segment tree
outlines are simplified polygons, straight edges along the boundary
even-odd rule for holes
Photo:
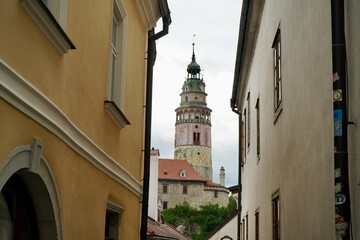
[[[198,209],[194,208],[187,204],[181,205],[176,205],[176,207],[167,209],[162,212],[166,222],[174,226],[181,232],[194,240],[201,240],[205,238],[207,234],[214,230],[218,226],[226,219],[236,210],[237,206],[236,202],[231,196],[227,207],[219,207],[218,204],[209,204],[201,206]]]

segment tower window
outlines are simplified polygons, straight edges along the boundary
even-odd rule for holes
[[[194,132],[193,135],[193,144],[195,145],[199,145],[200,143],[200,133],[198,132]]]
[[[214,198],[218,198],[218,191],[214,191]]]

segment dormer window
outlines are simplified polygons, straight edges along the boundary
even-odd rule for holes
[[[181,176],[179,177],[185,178],[186,176],[186,171],[187,170],[183,169],[181,170],[179,175]]]

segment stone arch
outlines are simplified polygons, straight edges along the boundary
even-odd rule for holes
[[[31,196],[32,202],[36,215],[38,229],[39,239],[49,240],[53,239],[62,240],[62,228],[60,212],[59,196],[51,169],[45,157],[42,153],[44,143],[38,139],[34,139],[32,144],[19,146],[16,148],[8,155],[0,169],[0,191],[3,191],[9,180],[13,179],[14,176],[22,180]]]

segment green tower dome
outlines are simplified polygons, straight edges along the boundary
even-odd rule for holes
[[[187,66],[187,72],[193,75],[195,75],[201,71],[200,65],[196,62],[195,58],[194,47],[195,44],[193,42],[193,50],[192,59],[191,63]]]

